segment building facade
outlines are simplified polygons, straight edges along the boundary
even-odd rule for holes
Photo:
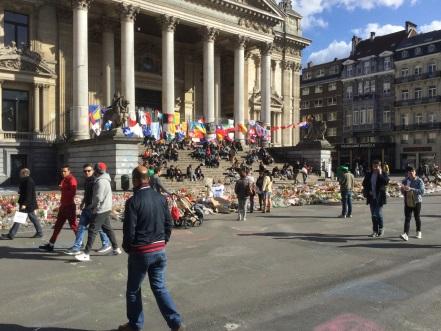
[[[168,130],[169,115],[179,113],[182,120],[196,119],[203,116],[208,123],[216,124],[227,118],[233,119],[237,125],[257,118],[266,126],[298,122],[300,115],[300,72],[301,50],[311,42],[302,37],[301,16],[293,10],[291,1],[285,0],[278,5],[272,0],[222,1],[188,0],[128,0],[123,2],[115,0],[34,0],[5,0],[0,3],[0,79],[2,110],[0,130],[0,183],[14,183],[21,167],[29,166],[39,182],[47,180],[62,160],[57,157],[53,144],[60,140],[81,140],[90,138],[88,106],[94,104],[109,106],[115,91],[120,91],[129,102],[130,112],[142,106],[158,109],[165,115],[164,129]],[[299,142],[299,129],[285,129],[272,134],[272,144],[280,146],[288,146]],[[239,132],[236,138],[244,139]]]
[[[395,66],[395,118],[394,116],[396,150],[395,167],[403,169],[409,164],[418,167],[425,164],[432,165],[441,163],[441,41],[441,30],[417,35],[399,44],[396,50],[394,58]]]
[[[372,33],[370,39],[362,40],[354,35],[352,42],[352,49],[350,57],[342,63],[344,67],[342,75],[344,101],[343,102],[344,123],[343,130],[343,143],[339,146],[340,156],[340,162],[348,163],[353,166],[357,163],[366,166],[374,159],[378,159],[393,165],[395,157],[395,151],[392,131],[394,127],[393,121],[395,96],[394,83],[395,74],[394,67],[394,51],[400,42],[416,35],[416,26],[410,22],[406,22],[404,30],[394,33],[377,37]]]

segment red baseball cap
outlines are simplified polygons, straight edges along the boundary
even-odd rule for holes
[[[98,162],[95,166],[95,171],[102,174],[102,173],[107,172],[107,165],[103,162]]]

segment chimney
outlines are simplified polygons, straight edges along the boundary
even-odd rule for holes
[[[405,24],[405,29],[408,34],[411,30],[412,30],[416,31],[417,25],[410,21],[406,21]]]
[[[354,35],[352,38],[352,44],[351,55],[354,55],[355,53],[356,47],[360,42],[361,40],[362,39]]]
[[[370,32],[370,39],[371,41],[374,40],[375,36],[375,32]]]
[[[313,62],[311,61],[307,63],[307,67],[310,68],[311,68],[311,67],[313,64]]]

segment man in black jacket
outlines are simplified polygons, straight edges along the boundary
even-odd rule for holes
[[[140,165],[132,173],[132,179],[134,190],[134,195],[126,201],[123,229],[123,249],[129,255],[128,262],[128,275],[126,297],[127,315],[129,322],[119,327],[118,331],[135,331],[142,330],[144,323],[144,318],[142,306],[141,285],[147,273],[150,285],[160,310],[169,327],[173,331],[183,330],[181,317],[165,285],[165,271],[167,260],[164,247],[171,237],[172,220],[166,199],[162,195],[151,188],[149,184],[148,169]]]
[[[365,175],[362,185],[363,185],[363,194],[366,199],[366,203],[369,204],[371,213],[373,228],[373,232],[369,237],[381,237],[384,235],[383,218],[382,209],[386,202],[386,189],[389,182],[389,178],[386,174],[382,172],[381,162],[375,159],[372,163],[372,170]]]
[[[35,184],[33,180],[30,176],[30,169],[25,168],[20,171],[19,198],[18,202],[19,206],[19,210],[18,211],[22,212],[27,213],[30,220],[33,224],[36,230],[36,232],[32,238],[41,238],[43,235],[42,228],[39,220],[34,211],[37,207]],[[6,239],[13,240],[20,226],[20,223],[14,223],[8,234],[2,235],[1,239]]]

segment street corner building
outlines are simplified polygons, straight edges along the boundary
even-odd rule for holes
[[[16,184],[19,170],[25,166],[30,168],[38,184],[46,184],[55,182],[57,167],[69,160],[57,146],[63,142],[89,140],[92,145],[89,109],[91,105],[109,106],[116,90],[129,101],[129,110],[144,108],[161,112],[167,120],[178,112],[182,120],[196,120],[203,117],[207,123],[218,124],[227,119],[233,119],[236,125],[257,119],[267,126],[279,126],[300,121],[300,74],[301,52],[311,41],[302,37],[301,17],[293,8],[290,0],[281,1],[278,5],[274,0],[130,0],[125,1],[101,0],[5,0],[0,2],[0,98],[2,114],[0,118],[0,184]],[[271,141],[274,146],[290,146],[299,142],[299,128],[273,131]],[[169,123],[166,119],[162,125],[166,131]]]

